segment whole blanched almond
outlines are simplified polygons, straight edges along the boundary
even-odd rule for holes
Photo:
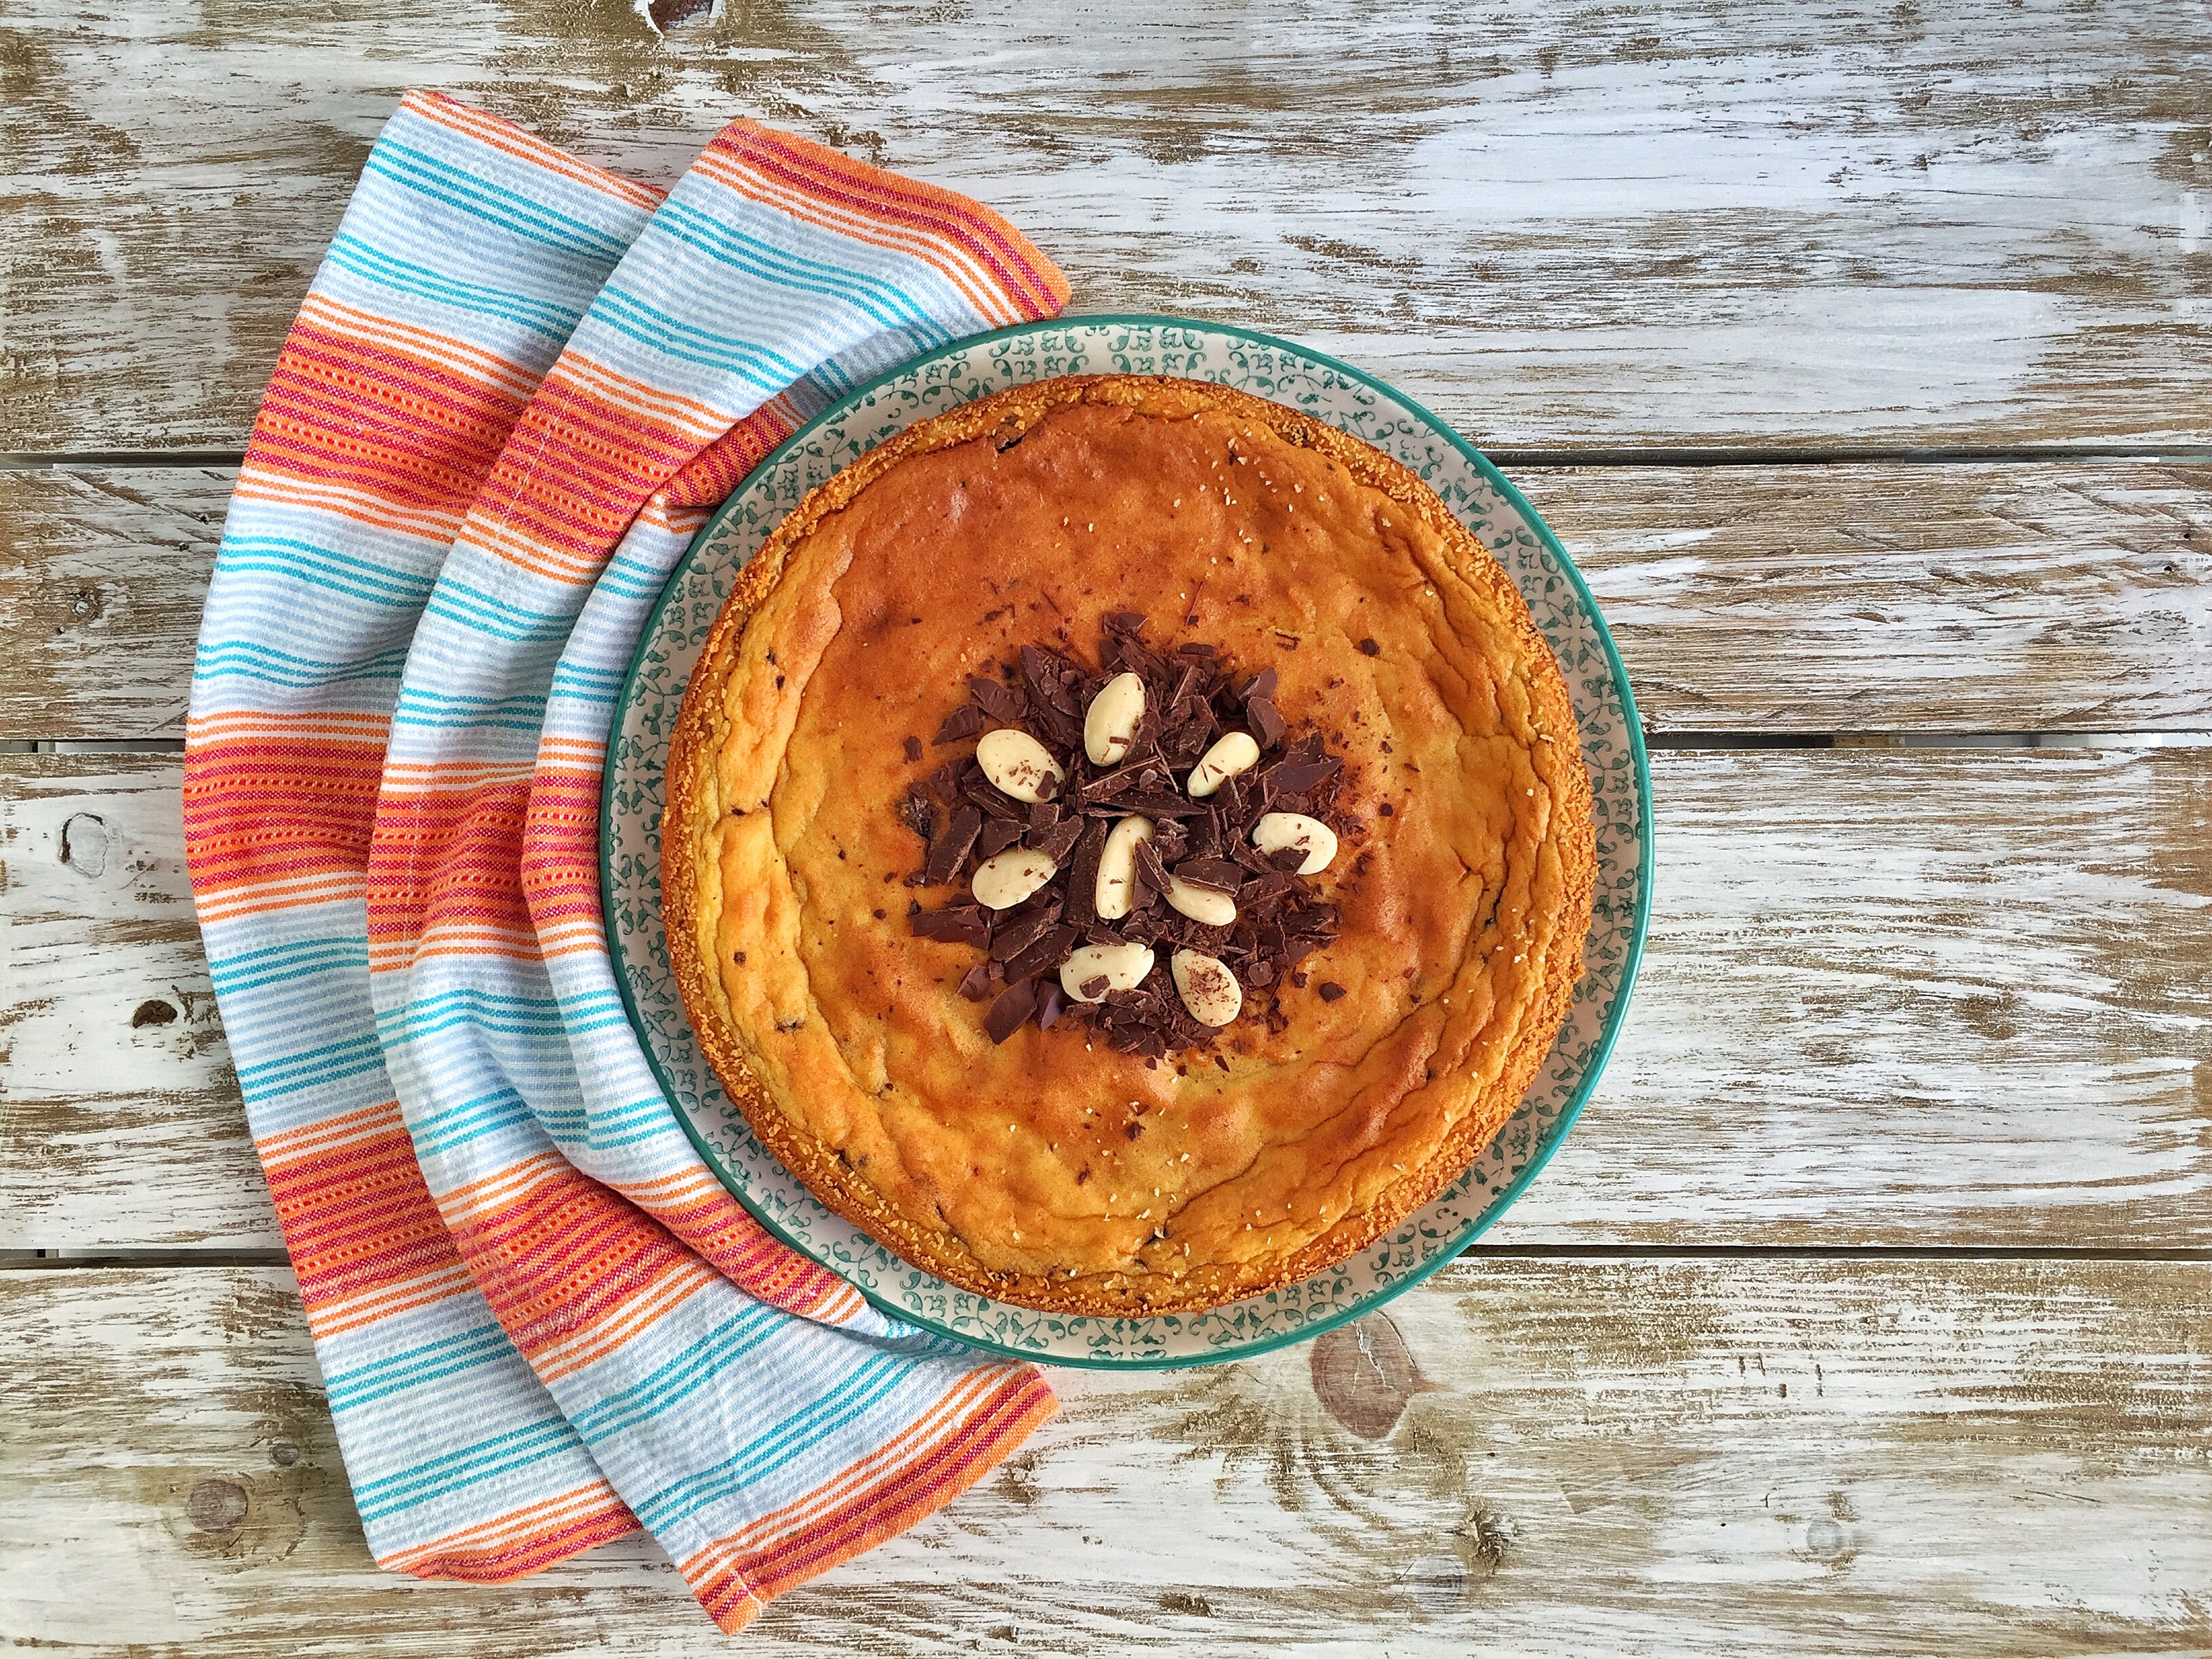
[[[1139,942],[1114,945],[1089,945],[1073,952],[1060,968],[1059,976],[1063,991],[1071,998],[1084,1002],[1100,1002],[1111,991],[1133,989],[1140,984],[1155,965],[1156,958],[1152,947]],[[1085,992],[1086,984],[1094,987],[1091,994]],[[1095,983],[1103,977],[1104,986]]]
[[[1085,750],[1092,763],[1107,767],[1119,762],[1128,750],[1146,711],[1145,684],[1136,673],[1125,672],[1109,679],[1093,699],[1086,713],[1084,730]]]
[[[1135,853],[1138,844],[1152,839],[1156,827],[1151,819],[1136,814],[1117,821],[1106,840],[1100,856],[1095,899],[1096,913],[1102,921],[1117,921],[1127,915],[1133,906],[1136,884]]]
[[[977,742],[976,759],[990,782],[1009,796],[1032,804],[1052,797],[1065,773],[1042,744],[1024,732],[1009,727],[988,732]]]
[[[1206,926],[1223,927],[1233,924],[1237,916],[1236,901],[1231,895],[1191,884],[1170,872],[1168,891],[1165,896],[1170,905],[1182,914]]]
[[[1303,813],[1270,812],[1261,817],[1254,827],[1250,841],[1261,852],[1269,854],[1291,848],[1303,848],[1307,855],[1296,873],[1310,876],[1327,869],[1338,851],[1338,837],[1328,825]]]
[[[1224,781],[1248,771],[1258,762],[1261,752],[1258,744],[1249,733],[1233,731],[1217,740],[1206,751],[1188,777],[1187,792],[1193,799],[1212,796]]]
[[[1242,989],[1233,973],[1216,957],[1191,949],[1176,950],[1170,962],[1170,972],[1180,998],[1194,1018],[1208,1026],[1219,1027],[1233,1023],[1242,1010]]]
[[[975,901],[994,911],[1008,908],[1029,898],[1056,874],[1057,866],[1053,860],[1033,849],[1014,847],[989,858],[976,868],[970,884]]]

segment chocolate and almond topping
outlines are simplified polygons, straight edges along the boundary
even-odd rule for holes
[[[1273,666],[1241,679],[1224,652],[1199,641],[1162,650],[1145,641],[1146,617],[1127,611],[1106,617],[1096,669],[1048,645],[1025,645],[999,679],[978,675],[933,740],[940,745],[976,738],[972,756],[945,762],[898,803],[899,819],[927,844],[912,884],[957,887],[946,903],[909,916],[916,936],[976,947],[988,958],[965,972],[957,994],[989,1005],[983,1025],[998,1043],[1035,1018],[1044,1030],[1078,1022],[1117,1050],[1152,1059],[1208,1045],[1247,1014],[1280,1031],[1289,1024],[1281,1002],[1298,963],[1336,938],[1337,912],[1310,880],[1330,866],[1345,827],[1333,811],[1343,768],[1316,731],[1293,735],[1274,701],[1279,678]]]

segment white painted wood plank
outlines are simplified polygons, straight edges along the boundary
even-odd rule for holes
[[[1056,11],[1010,3],[891,10],[854,0],[734,6],[661,42],[627,6],[580,9],[550,0],[399,0],[367,11],[169,0],[94,0],[8,15],[10,112],[26,137],[8,152],[7,341],[0,357],[0,443],[11,449],[236,443],[374,131],[406,86],[448,88],[607,163],[665,180],[728,118],[751,113],[992,202],[1030,230],[1071,273],[1080,310],[1171,310],[1249,323],[1304,338],[1389,376],[1487,444],[2212,437],[2205,364],[2212,342],[2212,40],[2199,0],[2147,0],[2120,9],[1972,0],[1942,6],[1636,3],[1570,14],[1327,1],[1183,0]]]
[[[1617,634],[1649,728],[1656,731],[2203,730],[2212,726],[2212,467],[2075,462],[2054,465],[1525,469],[1517,478],[1585,569]],[[95,467],[0,475],[0,737],[102,739],[180,737],[198,617],[232,477],[224,470]]]
[[[1439,1655],[1723,1651],[1954,1656],[2201,1651],[2212,1644],[2212,1482],[2201,1452],[2212,1427],[2212,1282],[2197,1265],[1771,1260],[1464,1263],[1356,1330],[1231,1368],[1125,1377],[1057,1373],[1065,1409],[1008,1466],[927,1522],[775,1604],[742,1639],[750,1651],[880,1654],[1160,1652]],[[363,1549],[289,1275],[270,1268],[0,1273],[0,1370],[11,1430],[0,1443],[0,1625],[18,1642],[72,1656],[698,1653],[717,1640],[657,1551],[638,1540],[502,1589],[422,1583],[377,1575]]]
[[[1508,1243],[2205,1247],[2212,1229],[2212,749],[2095,755],[2043,751],[1773,751],[1655,755],[1659,860],[1654,929],[1632,1018],[1596,1097],[1553,1163],[1491,1237]],[[9,870],[0,903],[0,1028],[14,1035],[0,1073],[0,1247],[267,1246],[276,1242],[200,967],[181,866],[173,758],[83,756],[0,758],[0,825]],[[95,876],[59,857],[65,830],[75,860],[98,819],[104,862]],[[131,1028],[149,999],[179,1018]]]
[[[254,1158],[191,908],[184,856],[178,757],[0,757],[0,1249],[137,1242],[258,1248],[280,1243],[273,1210]]]

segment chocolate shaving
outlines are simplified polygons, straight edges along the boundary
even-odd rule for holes
[[[987,859],[1021,841],[1025,832],[1024,824],[1017,820],[995,818],[984,827],[978,837],[975,850],[977,859]]]
[[[1066,1017],[1067,1000],[1062,988],[1056,979],[1046,981],[1044,990],[1039,1000],[1037,1019],[1041,1029],[1050,1030],[1061,1019]]]
[[[1203,802],[1191,799],[1182,795],[1168,793],[1164,791],[1144,791],[1131,795],[1127,801],[1130,810],[1155,819],[1198,816],[1206,810]]]
[[[1000,682],[981,677],[972,677],[969,681],[970,696],[988,718],[1006,725],[1018,725],[1028,712],[1028,705],[1018,693]]]
[[[926,795],[917,787],[910,787],[901,800],[899,812],[901,821],[925,841],[931,840],[934,834],[934,812]]]
[[[1174,876],[1192,886],[1226,894],[1236,894],[1243,884],[1243,872],[1235,862],[1216,859],[1187,859],[1174,868]]]
[[[1148,772],[1158,775],[1158,764],[1146,758],[1128,760],[1083,785],[1079,792],[1080,799],[1087,804],[1109,800],[1125,791],[1137,787]]]
[[[940,884],[952,880],[959,872],[974,845],[981,827],[981,814],[972,806],[963,805],[952,813],[944,834],[931,846],[924,876],[929,884]]]
[[[1271,698],[1254,697],[1247,700],[1244,713],[1251,732],[1263,750],[1273,748],[1283,741],[1286,730],[1285,723]]]
[[[1098,871],[1104,845],[1110,828],[1103,820],[1070,820],[1082,825],[1080,838],[1076,846],[1066,890],[1066,916],[1081,925],[1097,920],[1095,903]]]
[[[932,742],[939,744],[963,740],[980,733],[985,723],[985,716],[982,710],[972,703],[966,703],[955,709],[941,725]]]
[[[910,918],[909,927],[915,935],[943,942],[987,946],[992,934],[989,922],[979,908],[963,905],[933,912],[926,912]]]
[[[1134,849],[1134,863],[1136,873],[1142,886],[1155,893],[1164,895],[1169,890],[1170,877],[1154,846],[1149,841],[1139,841]]]
[[[1006,959],[1006,971],[1010,980],[1056,970],[1073,951],[1079,931],[1073,927],[1058,926],[1048,930],[1023,951]]]
[[[1267,786],[1277,796],[1298,796],[1305,794],[1340,769],[1342,763],[1334,757],[1310,761],[1284,761],[1269,769],[1262,775]]]
[[[924,872],[908,881],[952,881],[977,861],[1024,842],[1054,861],[1055,874],[1036,895],[1007,912],[988,913],[966,900],[910,918],[917,935],[975,945],[990,952],[959,981],[959,995],[991,1004],[984,1025],[1001,1042],[1033,1016],[1047,1030],[1073,1022],[1094,1031],[1108,1048],[1147,1060],[1215,1043],[1221,1033],[1196,1022],[1174,991],[1168,958],[1179,947],[1215,955],[1246,989],[1247,1012],[1273,1031],[1287,1027],[1277,993],[1297,962],[1334,939],[1337,913],[1297,871],[1306,854],[1299,848],[1265,855],[1249,843],[1255,822],[1279,799],[1294,799],[1345,834],[1347,822],[1330,811],[1341,763],[1328,756],[1321,732],[1308,728],[1293,739],[1274,700],[1279,675],[1269,666],[1239,682],[1228,654],[1201,641],[1148,645],[1143,613],[1123,610],[1106,617],[1095,671],[1042,642],[1024,646],[999,677],[975,675],[938,740],[975,736],[991,724],[1019,727],[1042,742],[1066,774],[1058,799],[1019,803],[992,784],[971,757],[938,767],[927,792],[913,787],[898,805],[901,820],[931,844]],[[1112,674],[1134,672],[1145,682],[1145,714],[1122,759],[1111,769],[1091,766],[1082,747],[1082,714]],[[1158,962],[1142,985],[1091,1001],[1070,1000],[1056,975],[1079,942],[1152,945]],[[1097,869],[1112,824],[1133,812],[1153,820],[1154,836],[1138,845],[1131,912],[1110,926],[1096,915]],[[1221,732],[1242,727],[1277,758],[1273,766],[1230,780],[1208,800],[1187,796],[1187,774]],[[1181,915],[1160,901],[1173,879],[1236,897],[1236,921],[1216,928]],[[1095,975],[1084,987],[1086,996],[1107,992],[1107,977]],[[907,759],[918,760],[921,745],[907,741]]]
[[[1056,655],[1033,646],[1023,646],[1019,654],[1023,675],[1034,704],[1042,708],[1050,708],[1079,721],[1084,711],[1079,699],[1060,678],[1068,665]]]
[[[1243,829],[1247,821],[1248,807],[1245,783],[1243,775],[1224,780],[1215,793],[1224,823]]]
[[[962,795],[994,817],[1019,821],[1024,817],[1021,805],[1000,791],[977,769],[972,775],[963,776],[961,786]]]
[[[1057,866],[1064,864],[1085,830],[1085,820],[1079,817],[1069,817],[1062,820],[1043,834],[1032,836],[1032,845]]]
[[[1052,930],[1057,920],[1057,906],[1049,909],[1041,908],[1001,925],[994,930],[990,952],[993,957],[1003,962],[1011,960]]]
[[[1033,981],[1025,979],[1010,984],[993,1003],[985,1018],[985,1028],[994,1044],[1001,1044],[1024,1024],[1036,1008],[1036,994]]]

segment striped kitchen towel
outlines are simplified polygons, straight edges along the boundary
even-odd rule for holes
[[[278,362],[234,495],[202,629],[189,723],[185,810],[192,886],[247,1111],[297,1274],[364,1529],[380,1564],[420,1576],[504,1581],[645,1526],[723,1629],[741,1628],[769,1598],[927,1516],[991,1468],[1054,1409],[1034,1368],[992,1362],[883,1317],[841,1280],[767,1237],[704,1168],[657,1087],[621,1008],[601,929],[596,857],[598,790],[616,689],[655,593],[711,507],[805,417],[859,381],[951,337],[1056,313],[1067,295],[1060,275],[1003,220],[970,202],[745,122],[725,129],[665,199],[447,98],[413,94],[386,127]]]

